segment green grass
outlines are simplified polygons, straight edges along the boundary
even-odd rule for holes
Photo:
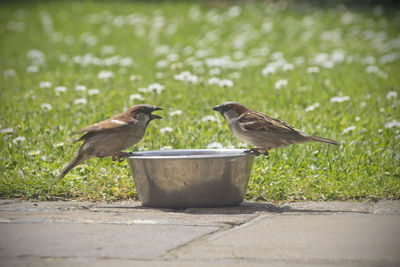
[[[400,198],[400,95],[400,13],[391,7],[330,5],[321,7],[307,4],[295,5],[281,1],[277,4],[255,3],[234,8],[230,5],[189,2],[132,3],[128,2],[51,2],[2,3],[0,7],[0,148],[0,196],[33,199],[83,198],[113,200],[137,197],[127,162],[117,163],[107,159],[94,159],[76,168],[54,188],[49,185],[58,172],[73,156],[80,145],[71,143],[76,137],[72,132],[118,113],[135,104],[146,103],[164,107],[163,120],[152,122],[144,139],[130,150],[151,150],[165,147],[180,148],[205,148],[215,141],[226,147],[246,147],[230,133],[225,121],[210,109],[223,101],[234,100],[254,109],[279,118],[310,134],[326,137],[341,141],[338,147],[318,143],[298,145],[270,152],[270,158],[260,157],[255,160],[246,198],[261,200],[331,200],[396,199]],[[272,62],[283,63],[282,59],[294,69],[262,75],[263,69]],[[173,76],[187,70],[200,80],[194,84],[176,80]],[[161,83],[166,89],[159,94],[138,92],[153,83]],[[207,82],[212,77],[233,80],[233,87],[222,87]],[[106,80],[97,78],[100,71],[111,71],[115,76]],[[283,78],[288,84],[279,90],[275,89],[275,83]],[[132,65],[119,64],[119,60],[126,57],[133,59]],[[219,60],[216,67],[210,65],[210,59],[223,57],[231,60]],[[331,97],[348,96],[348,101],[332,102]],[[131,94],[141,94],[144,100],[130,100]],[[54,89],[64,85],[68,91],[57,94]],[[87,91],[75,91],[75,85],[86,85]],[[26,72],[28,66],[38,66],[38,72]],[[41,88],[40,83],[46,81],[51,83],[50,88]],[[203,121],[204,116],[215,116],[216,121]],[[91,88],[98,88],[99,94],[88,95]],[[74,104],[80,98],[85,98],[88,104]],[[308,67],[318,67],[318,72],[307,72]],[[170,115],[174,110],[182,110],[182,115]],[[161,132],[164,127],[171,127],[174,132]],[[139,80],[131,81],[131,75],[141,76]],[[316,102],[318,106],[313,111],[308,108]],[[166,61],[168,67],[156,67]],[[46,110],[45,103],[50,104],[52,109]],[[396,120],[398,126],[387,125]]]

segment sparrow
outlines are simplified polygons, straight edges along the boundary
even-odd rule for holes
[[[111,156],[113,160],[121,160],[122,157],[129,154],[129,153],[121,151],[128,148],[140,141],[144,135],[149,122],[155,119],[161,119],[162,117],[151,113],[158,110],[162,110],[162,108],[145,104],[140,104],[132,107],[120,114],[114,116],[108,119],[94,124],[80,130],[77,133],[85,134],[73,142],[74,143],[84,141],[75,156],[68,165],[66,165],[57,177],[56,181],[63,178],[70,170],[88,159],[96,157],[101,158]]]
[[[263,113],[252,110],[237,102],[226,102],[214,107],[213,110],[220,112],[223,117],[227,120],[230,131],[239,139],[246,143],[257,147],[245,151],[254,153],[258,155],[261,154],[268,156],[268,149],[284,147],[294,144],[308,142],[321,142],[336,145],[338,145],[338,142],[330,139],[309,135],[298,130],[292,126],[285,122],[271,117]]]

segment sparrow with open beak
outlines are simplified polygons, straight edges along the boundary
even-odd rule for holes
[[[151,113],[162,109],[158,107],[145,104],[139,104],[141,105],[136,105],[124,112],[106,120],[91,125],[77,132],[85,134],[73,142],[84,141],[82,145],[73,159],[60,173],[57,177],[56,180],[63,178],[71,169],[88,159],[96,157],[102,158],[105,157],[112,156],[114,161],[130,153],[123,152],[121,151],[128,148],[139,142],[144,136],[147,126],[152,119],[161,119],[161,117]]]
[[[338,145],[338,142],[330,139],[309,135],[301,132],[285,122],[271,117],[260,112],[254,111],[237,102],[226,102],[212,108],[214,111],[218,111],[227,121],[231,132],[239,139],[246,143],[257,147],[248,150],[248,152],[253,152],[257,154],[263,154],[268,155],[268,150],[275,148],[288,146],[294,144],[308,142],[321,142]]]

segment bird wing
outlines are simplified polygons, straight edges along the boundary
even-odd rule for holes
[[[97,133],[108,131],[106,132],[113,131],[122,131],[128,127],[129,126],[136,123],[138,121],[137,120],[131,117],[124,114],[120,114],[108,119],[100,122],[89,126],[76,132],[77,133],[85,133],[84,135],[77,139],[72,142],[75,143],[81,141],[86,140]]]
[[[259,112],[253,111],[249,111],[246,115],[239,119],[239,121],[245,130],[262,131],[272,131],[276,133],[301,133],[297,129],[283,121],[273,118],[265,114]]]
[[[77,133],[95,133],[103,131],[107,131],[122,130],[130,125],[131,125],[137,122],[138,121],[130,116],[123,114],[119,114],[109,119],[96,123],[78,131]]]

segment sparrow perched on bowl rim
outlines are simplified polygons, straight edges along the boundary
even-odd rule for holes
[[[158,110],[162,110],[162,108],[146,104],[140,104],[132,107],[120,114],[114,116],[106,120],[96,123],[78,131],[77,133],[84,133],[84,135],[72,143],[84,141],[75,156],[67,166],[65,166],[55,180],[58,180],[64,177],[70,170],[88,159],[96,157],[101,158],[111,156],[115,160],[122,160],[120,159],[130,153],[121,151],[128,148],[139,142],[144,136],[147,126],[152,119],[161,119],[162,117],[151,113]]]
[[[271,117],[263,113],[252,110],[241,104],[236,102],[225,102],[214,107],[213,110],[220,112],[223,117],[227,120],[230,131],[239,139],[246,143],[257,147],[248,150],[247,152],[252,152],[256,154],[263,154],[268,155],[268,150],[274,148],[285,147],[294,144],[308,142],[321,142],[335,145],[339,142],[326,138],[309,135],[298,130],[292,126],[285,122]]]

